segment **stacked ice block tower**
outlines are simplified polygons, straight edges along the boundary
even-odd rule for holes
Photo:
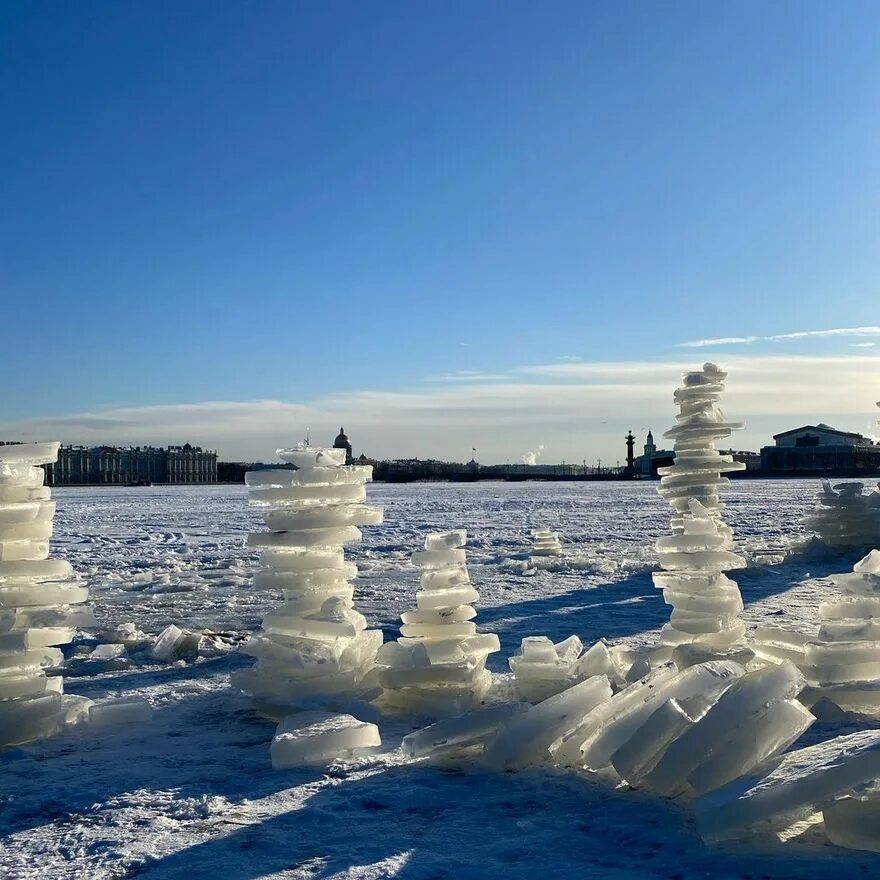
[[[715,443],[743,425],[726,421],[718,405],[723,391],[726,374],[714,364],[706,363],[701,370],[687,373],[673,396],[680,409],[675,426],[663,435],[674,442],[674,465],[658,470],[662,478],[659,493],[673,506],[672,535],[658,540],[659,562],[664,571],[654,575],[655,584],[662,589],[665,601],[673,607],[670,621],[661,631],[661,641],[673,650],[673,656],[679,666],[720,658],[749,662],[751,653],[744,641],[745,627],[739,616],[743,606],[739,588],[724,573],[729,570],[744,567],[744,559],[731,552],[732,532],[722,519],[719,489],[729,482],[725,473],[741,470],[746,466],[715,450]]]
[[[478,706],[491,685],[491,674],[484,667],[489,654],[500,650],[499,638],[493,634],[477,634],[474,620],[477,611],[470,605],[480,597],[469,580],[464,547],[467,537],[465,530],[429,534],[425,541],[425,549],[412,553],[412,561],[421,571],[421,589],[416,595],[416,609],[402,613],[401,639],[382,645],[376,662],[381,666],[380,679],[383,689],[379,706],[391,712],[408,712],[435,717],[463,712]]]
[[[557,556],[562,553],[562,549],[558,534],[548,529],[537,529],[532,531],[533,543],[532,556],[536,557]]]
[[[818,638],[804,640],[802,670],[810,687],[805,696],[816,700],[825,698],[846,712],[875,719],[880,718],[880,551],[874,550],[854,566],[854,572],[831,577],[842,594],[838,601],[826,601],[819,605],[820,628]],[[794,639],[798,634],[782,634]]]
[[[868,547],[880,544],[880,491],[865,492],[865,486],[860,482],[846,482],[833,485],[828,481],[823,479],[816,509],[805,517],[805,526],[810,530],[816,532],[823,543],[830,547],[843,549]]]
[[[23,743],[57,733],[79,698],[64,699],[62,677],[45,675],[47,669],[60,666],[63,656],[58,646],[71,642],[77,626],[93,624],[89,608],[81,607],[89,595],[85,586],[74,575],[68,561],[48,558],[55,506],[49,488],[44,486],[43,464],[55,462],[60,445],[58,441],[0,446],[0,747]]]
[[[261,550],[264,567],[255,574],[255,587],[282,592],[285,602],[263,618],[262,632],[248,642],[243,651],[258,659],[255,667],[236,674],[233,683],[253,696],[257,710],[270,717],[280,719],[290,712],[317,704],[326,705],[352,697],[369,697],[378,692],[374,666],[375,655],[382,642],[381,631],[368,629],[365,617],[353,608],[354,580],[358,568],[345,560],[343,545],[361,540],[360,526],[382,523],[382,509],[365,504],[365,483],[372,479],[371,466],[345,466],[345,450],[302,446],[277,452],[281,460],[295,466],[297,470],[273,469],[246,473],[251,503],[260,508],[270,531],[250,534],[247,545]]]

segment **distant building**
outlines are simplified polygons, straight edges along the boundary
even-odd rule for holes
[[[107,484],[193,484],[217,482],[217,453],[187,443],[181,446],[158,447],[62,446],[56,463],[45,466],[48,485]]]
[[[340,431],[333,444],[333,448],[346,450],[346,464],[348,465],[352,464],[354,460],[352,446],[348,437],[344,431],[344,427],[340,427]]]
[[[880,446],[869,438],[857,433],[842,431],[821,423],[786,431],[773,436],[774,445],[761,448],[761,466],[763,471],[783,475],[837,474],[841,475],[880,472]]]
[[[663,450],[657,449],[652,432],[649,428],[643,450],[643,454],[635,459],[635,470],[643,477],[656,477],[658,468],[670,466],[674,463],[674,452],[670,450]]]

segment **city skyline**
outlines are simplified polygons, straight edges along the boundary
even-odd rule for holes
[[[605,460],[608,464],[624,459],[623,436],[631,427],[640,443],[651,428],[659,444],[675,413],[671,394],[683,369],[699,367],[704,360],[690,352],[679,360],[663,362],[594,362],[566,359],[555,363],[528,365],[488,377],[465,373],[452,382],[426,382],[424,393],[375,392],[342,394],[303,405],[274,401],[224,401],[157,407],[121,407],[72,416],[0,424],[4,439],[61,438],[65,443],[156,444],[191,442],[218,451],[222,460],[272,461],[276,447],[292,445],[309,433],[314,443],[329,445],[343,424],[357,451],[376,458],[415,457],[467,461],[476,447],[478,460],[488,463],[514,462],[543,446],[538,460],[549,463]],[[835,356],[776,355],[772,356],[730,355],[717,359],[729,373],[724,409],[730,419],[747,422],[745,430],[735,433],[729,442],[734,448],[757,450],[782,430],[818,422],[876,437],[879,356],[861,353]]]

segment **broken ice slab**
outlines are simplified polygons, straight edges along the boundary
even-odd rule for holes
[[[668,746],[694,724],[694,719],[684,711],[675,699],[669,699],[659,706],[627,741],[622,744],[611,756],[610,763],[619,777],[632,786],[638,786],[645,775],[651,771]]]
[[[57,559],[44,559],[32,561],[18,561],[0,562],[0,584],[5,587],[11,586],[17,581],[31,581],[35,582],[50,581],[62,581],[72,577],[73,573],[72,567],[68,561]]]
[[[417,568],[430,569],[444,568],[456,565],[463,565],[466,561],[466,551],[462,549],[443,549],[441,550],[431,550],[415,551],[412,555],[412,562]]]
[[[370,506],[363,504],[328,504],[301,509],[279,508],[266,511],[263,518],[267,526],[274,531],[293,531],[333,529],[346,527],[382,524],[383,518],[383,508]]]
[[[283,718],[271,743],[271,760],[274,769],[287,769],[297,767],[326,765],[334,761],[349,759],[381,745],[379,730],[375,724],[360,721],[351,715],[312,711],[307,711]]]
[[[579,733],[586,734],[580,747],[580,762],[596,771],[604,770],[610,763],[611,757],[639,728],[663,702],[674,698],[680,703],[696,697],[712,702],[731,686],[742,673],[742,668],[732,663],[717,661],[691,667],[679,672],[671,664],[666,668],[662,667],[619,693],[607,705],[596,712],[593,718],[588,717]]]
[[[129,697],[102,701],[94,703],[89,707],[89,720],[90,724],[106,726],[116,725],[137,724],[148,722],[152,716],[152,708],[147,701],[139,698]]]
[[[428,534],[425,539],[425,549],[429,551],[449,550],[453,550],[464,547],[467,541],[467,534],[466,530],[456,530],[444,532],[436,532]]]
[[[93,704],[92,700],[83,696],[69,694],[64,694],[62,699],[63,723],[67,726],[82,724],[89,721],[90,708]]]
[[[610,682],[606,676],[597,676],[578,684],[528,709],[526,713],[501,730],[486,746],[484,758],[488,766],[498,769],[520,769],[529,765],[544,763],[550,760],[550,746],[582,722],[583,718],[598,705],[610,699],[612,694]]]
[[[406,624],[420,624],[434,625],[450,623],[461,623],[469,621],[476,617],[477,613],[475,609],[468,605],[453,606],[434,609],[405,611],[401,615],[402,622]]]
[[[467,606],[479,600],[479,593],[471,586],[447,589],[423,590],[416,592],[416,602],[418,610],[430,610],[444,608],[454,608],[462,605]]]
[[[61,443],[59,441],[13,444],[0,447],[0,460],[3,464],[14,468],[31,467],[56,462]]]
[[[0,712],[0,747],[4,747],[22,744],[54,735],[59,731],[64,720],[62,697],[60,693],[53,692],[48,694],[7,701]]]
[[[687,776],[688,792],[699,796],[715,790],[749,772],[754,768],[789,748],[816,721],[815,717],[798,700],[786,700],[773,703],[762,713],[739,727],[704,760]]]
[[[452,638],[467,638],[476,634],[476,625],[472,620],[461,623],[446,623],[438,625],[408,624],[403,624],[399,630],[404,637],[445,639]]]
[[[75,629],[63,627],[47,627],[22,630],[0,634],[0,652],[22,651],[26,652],[48,647],[67,644],[72,640],[75,633]]]
[[[295,465],[304,475],[297,472],[297,477],[301,478],[314,468],[339,468],[345,465],[346,453],[345,449],[321,447],[312,447],[301,443],[298,447],[277,449],[276,454],[281,461]]]
[[[850,849],[880,852],[880,791],[876,782],[866,787],[844,795],[825,807],[823,814],[825,831],[830,841],[838,846]]]
[[[152,655],[155,659],[165,662],[169,662],[186,657],[192,657],[197,655],[200,635],[187,632],[171,624],[161,633],[154,643],[151,650]]]
[[[279,549],[289,548],[293,549],[314,547],[319,548],[325,548],[335,547],[340,545],[360,542],[362,538],[362,532],[355,526],[343,526],[341,527],[317,528],[308,530],[250,533],[247,539],[247,546],[252,548]]]
[[[486,741],[501,728],[526,712],[528,707],[521,703],[506,703],[481,709],[441,721],[406,736],[401,743],[402,752],[413,759],[430,758],[436,760],[447,760],[463,756],[472,756],[481,751]]]
[[[838,796],[856,787],[880,778],[880,731],[861,731],[788,753],[699,801],[697,806],[698,830],[705,840],[725,840],[758,833],[781,830],[833,804]]]
[[[94,660],[113,660],[122,657],[126,654],[126,649],[124,644],[114,643],[116,644],[100,644],[95,647],[91,653],[89,659]]]
[[[803,675],[788,660],[779,665],[764,667],[745,675],[733,684],[699,722],[673,743],[645,779],[645,784],[656,793],[671,797],[692,792],[689,782],[690,775],[716,752],[722,750],[733,737],[749,739],[752,724],[772,703],[792,699],[804,688]],[[756,763],[766,756],[758,756]]]
[[[807,643],[815,638],[806,634],[775,627],[757,627],[753,636],[756,655],[763,660],[778,663],[787,659],[799,666],[805,662],[805,650]]]
[[[423,591],[431,591],[470,586],[470,580],[466,566],[462,564],[457,564],[434,569],[423,569],[421,573],[421,587]]]

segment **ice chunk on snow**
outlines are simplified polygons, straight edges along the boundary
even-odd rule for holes
[[[823,813],[826,834],[831,842],[838,846],[851,849],[880,852],[880,790],[875,783],[865,789],[842,796],[824,808]]]
[[[751,833],[780,830],[833,804],[836,797],[852,788],[880,778],[880,731],[865,731],[843,736],[789,753],[766,768],[758,768],[755,775],[741,778],[698,802],[698,829],[706,840],[732,839]]]
[[[478,754],[483,748],[486,741],[493,737],[501,727],[510,723],[526,712],[528,707],[521,703],[507,703],[480,709],[466,714],[442,720],[404,737],[401,746],[404,753],[413,758],[430,758],[436,760],[445,760]]]
[[[158,636],[151,649],[152,656],[157,660],[165,662],[170,662],[177,659],[194,656],[198,653],[199,635],[182,630],[172,623]]]
[[[271,745],[272,768],[278,769],[329,764],[337,760],[345,760],[381,745],[378,727],[374,724],[360,721],[351,715],[312,711],[306,711],[282,719]]]
[[[138,724],[148,722],[152,716],[152,708],[147,701],[139,698],[129,697],[98,702],[91,705],[89,709],[89,720],[91,724],[106,725],[115,725]]]

